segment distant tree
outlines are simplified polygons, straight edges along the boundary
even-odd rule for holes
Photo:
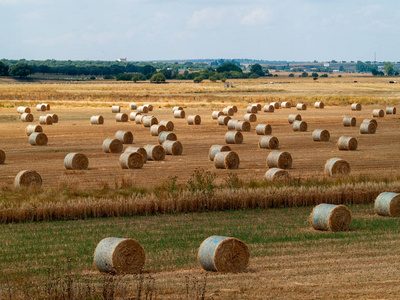
[[[294,77],[294,75],[295,74],[291,73],[287,76],[290,77]]]
[[[8,65],[0,61],[0,76],[8,76],[9,74],[9,69]]]
[[[331,63],[337,63],[337,61],[335,60],[331,60]]]
[[[254,78],[259,78],[260,76],[256,73],[251,73],[249,77],[249,78],[256,79]]]
[[[156,73],[150,78],[150,82],[153,83],[165,83],[166,79],[164,75],[161,73]]]
[[[315,78],[318,78],[319,74],[318,76],[318,73],[313,72],[311,76]]]
[[[152,74],[156,72],[156,70],[153,66],[149,65],[145,65],[142,69],[142,72],[141,73],[145,75],[150,74]]]
[[[114,79],[114,76],[110,75],[105,75],[104,74],[103,79],[106,80]]]
[[[16,64],[11,66],[11,67],[9,70],[10,75],[17,77],[18,75],[21,79],[21,77],[26,77],[31,74],[32,74],[33,68],[33,67],[24,62],[20,62]]]
[[[199,76],[198,76],[193,79],[194,83],[199,83],[203,81],[203,77]]]
[[[344,72],[345,70],[346,69],[342,66],[340,66],[339,69],[340,72]]]
[[[379,71],[375,69],[371,69],[373,70],[371,72],[373,76],[377,76],[379,73]]]
[[[250,67],[250,72],[253,73],[258,74],[260,76],[264,76],[265,74],[260,64],[255,64]]]
[[[221,66],[217,68],[217,72],[220,73],[234,71],[242,73],[242,69],[235,64],[231,62],[224,62]]]
[[[301,72],[303,73],[299,76],[304,77],[308,77],[308,73],[306,72]]]
[[[136,82],[139,81],[146,81],[147,79],[145,75],[141,74],[136,74],[132,76],[132,81]]]
[[[209,80],[213,82],[216,82],[218,80],[218,76],[217,75],[213,75],[209,77]]]
[[[43,75],[47,73],[50,73],[51,69],[48,65],[40,65],[37,69],[38,72],[43,74]]]
[[[386,75],[391,76],[394,74],[394,67],[392,63],[390,62],[385,62],[383,68],[384,72],[385,70]]]
[[[326,77],[324,78],[328,77],[328,74],[323,74],[319,77]]]
[[[132,79],[132,74],[121,73],[117,75],[116,78],[117,81],[131,81]]]

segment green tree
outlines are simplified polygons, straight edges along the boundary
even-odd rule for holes
[[[308,73],[306,72],[301,72],[303,73],[299,76],[304,77],[308,77]]]
[[[33,70],[33,67],[24,62],[20,62],[12,66],[11,67],[9,71],[10,75],[17,77],[18,75],[21,79],[21,77],[26,77],[31,74],[32,74]]]
[[[9,69],[8,65],[0,61],[0,76],[8,76],[9,74]]]
[[[295,74],[291,73],[287,76],[290,77],[294,77],[294,75]]]
[[[251,73],[249,77],[249,78],[254,79],[261,77],[256,73]]]
[[[165,76],[161,73],[157,73],[151,76],[153,77],[150,78],[150,82],[153,83],[164,83],[166,80]]]
[[[220,73],[234,71],[242,73],[242,69],[235,64],[231,62],[224,62],[221,66],[217,68],[217,72]]]
[[[260,64],[255,64],[250,67],[250,72],[253,73],[254,73],[260,76],[264,76],[265,74]]]
[[[141,74],[136,74],[132,76],[132,81],[136,82],[139,81],[146,81],[147,79],[145,75]]]
[[[217,75],[213,75],[209,77],[209,80],[213,82],[216,82],[218,80],[218,76]]]
[[[315,78],[318,78],[319,74],[318,76],[318,73],[313,72],[311,76]]]
[[[121,73],[117,75],[116,78],[117,81],[131,81],[132,79],[132,75],[130,74]]]
[[[203,77],[199,76],[198,76],[193,79],[194,83],[199,83],[203,81]]]
[[[392,63],[390,62],[385,62],[383,68],[384,72],[385,70],[386,75],[391,76],[394,74],[394,67]]]

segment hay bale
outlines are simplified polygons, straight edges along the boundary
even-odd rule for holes
[[[377,129],[378,126],[378,121],[377,123],[376,119],[364,119],[362,123],[373,123]]]
[[[149,112],[152,111],[153,111],[153,106],[150,104],[147,104],[143,105],[145,108],[146,106]]]
[[[342,159],[338,158],[333,158],[329,160],[328,160],[325,165],[325,173],[330,176],[336,176],[345,175],[349,174],[351,170],[350,166],[348,162]]]
[[[119,140],[124,144],[132,144],[134,139],[132,132],[128,131],[118,130],[120,131],[117,131],[114,137],[114,138]]]
[[[272,182],[275,181],[285,181],[289,179],[290,178],[289,174],[286,170],[278,168],[270,168],[265,174],[265,179]]]
[[[278,102],[271,102],[270,105],[273,105],[275,109],[279,109],[280,107],[280,103]]]
[[[126,113],[117,113],[115,117],[116,118],[116,122],[128,122],[129,117],[128,116]]]
[[[295,121],[301,121],[302,119],[301,115],[297,114],[290,114],[288,118],[289,125],[290,124],[291,124]]]
[[[39,119],[39,123],[42,125],[51,125],[53,124],[53,120],[51,116],[50,115],[46,115],[44,116],[40,116]]]
[[[258,112],[258,110],[256,106],[250,105],[249,107],[248,105],[246,109],[247,113],[252,114],[254,114]]]
[[[238,154],[234,151],[227,151],[229,152],[224,151],[220,151],[215,154],[214,159],[214,164],[216,168],[227,169],[236,169],[239,167],[240,161]]]
[[[353,151],[357,150],[358,143],[356,138],[352,137],[341,136],[338,141],[337,145],[339,150],[348,150]]]
[[[267,124],[258,124],[256,127],[256,134],[259,135],[269,135],[273,132],[272,131],[271,125]]]
[[[248,113],[244,115],[244,120],[250,122],[256,122],[257,120],[257,116],[253,113]]]
[[[317,129],[313,131],[312,137],[314,141],[329,141],[330,139],[330,134],[328,130],[321,129]]]
[[[140,106],[137,108],[138,112],[143,113],[148,113],[148,107],[144,106]]]
[[[176,110],[183,110],[183,107],[179,106],[175,106],[172,108],[173,112]]]
[[[43,104],[39,104],[36,106],[36,110],[39,111],[46,111],[47,110],[47,106]]]
[[[43,132],[43,130],[41,126],[39,125],[28,125],[25,130],[27,136],[30,136],[32,133],[37,132]]]
[[[234,130],[235,129],[238,131],[249,132],[251,129],[251,124],[247,121],[237,121],[235,125],[235,126]]]
[[[59,119],[57,114],[47,114],[48,117],[49,115],[52,119],[53,123],[58,123]]]
[[[375,134],[376,132],[376,125],[374,123],[370,122],[362,122],[362,124],[360,126],[360,133],[363,134]]]
[[[296,106],[296,109],[299,110],[306,110],[307,108],[306,104],[302,103],[298,103]]]
[[[313,228],[317,230],[322,230],[327,231],[329,230],[334,232],[339,231],[345,231],[350,228],[351,218],[351,212],[346,206],[342,205],[322,204],[315,206],[310,216],[310,222]]]
[[[162,146],[164,149],[166,154],[169,155],[181,155],[183,151],[183,147],[181,143],[178,141],[165,140],[162,144]]]
[[[353,103],[352,105],[351,103],[351,110],[354,111],[361,111],[362,108],[361,104],[357,103]]]
[[[89,161],[86,155],[81,153],[70,153],[68,154],[67,154],[64,160],[64,165],[66,169],[73,170],[84,170],[88,169]]]
[[[257,103],[251,105],[254,106],[257,108],[257,111],[261,111],[262,109],[262,108],[261,104]]]
[[[229,116],[233,116],[234,114],[234,112],[232,108],[225,107],[227,108],[224,108],[222,112],[223,112],[224,115]]]
[[[270,105],[266,104],[268,105],[265,105],[263,110],[265,111],[263,112],[274,112],[275,109],[274,106],[269,104]]]
[[[356,118],[354,117],[344,117],[343,120],[343,124],[345,127],[356,126]]]
[[[172,141],[176,141],[177,139],[177,137],[175,133],[167,131],[164,131],[160,133],[158,137],[159,142],[161,145],[164,141],[168,140]]]
[[[92,116],[91,119],[91,124],[94,125],[99,125],[104,124],[104,118],[101,116]]]
[[[147,153],[145,149],[141,147],[137,147],[129,146],[131,147],[127,147],[124,152],[136,152],[142,155],[143,161],[145,164],[147,161]]]
[[[95,250],[94,255],[94,264],[98,271],[105,273],[126,274],[136,274],[141,272],[145,263],[145,252],[140,243],[133,239],[129,238],[123,238],[109,237],[100,241]]]
[[[112,113],[120,113],[120,106],[112,106]]]
[[[306,122],[304,121],[294,121],[292,125],[294,131],[307,131],[308,126]]]
[[[374,207],[375,211],[378,215],[394,217],[399,217],[400,215],[400,194],[398,193],[388,192],[384,192],[380,194],[379,194],[375,201]]]
[[[129,120],[131,121],[135,121],[136,116],[141,115],[141,113],[137,112],[131,112],[129,115]]]
[[[166,126],[162,125],[152,125],[150,128],[151,135],[154,136],[159,136],[160,133],[164,131],[168,131],[167,130]]]
[[[279,147],[279,141],[276,137],[272,136],[263,136],[259,141],[259,148],[270,149],[278,149]]]
[[[151,126],[159,124],[158,123],[158,121],[156,117],[152,116],[144,116],[142,120],[142,122],[145,128],[146,127],[151,127]]]
[[[235,114],[236,113],[238,112],[238,110],[237,106],[233,105],[229,105],[231,106],[227,106],[227,108],[232,108]]]
[[[289,110],[292,106],[290,102],[284,101],[286,102],[282,102],[282,106],[281,104],[282,108],[289,108]]]
[[[145,145],[144,148],[146,151],[148,160],[156,161],[160,161],[165,159],[165,155],[166,155],[165,151],[163,147],[159,145]]]
[[[33,133],[29,135],[29,143],[32,145],[42,146],[47,145],[48,141],[47,135],[41,132],[33,132]]]
[[[198,253],[198,260],[202,268],[207,271],[224,272],[241,272],[245,271],[249,263],[250,253],[247,245],[243,242],[235,238],[220,236],[212,236],[204,240],[200,246]]]
[[[175,110],[174,113],[174,118],[185,118],[185,111],[183,110]]]
[[[236,130],[236,124],[238,121],[239,120],[235,120],[231,119],[232,120],[229,120],[227,124],[228,130]]]
[[[225,114],[221,111],[213,111],[212,114],[212,119],[217,120],[218,120],[219,117],[224,115]]]
[[[386,107],[386,114],[396,114],[396,107]]]
[[[243,134],[239,131],[228,131],[225,136],[225,140],[227,144],[242,144],[243,140]]]
[[[230,146],[226,145],[214,145],[210,147],[209,154],[209,159],[210,161],[214,161],[215,155],[219,152],[227,152],[231,151],[231,150]]]
[[[171,121],[160,121],[159,123],[160,125],[164,125],[167,129],[167,131],[173,131],[174,129],[174,123]]]
[[[50,109],[50,105],[46,103],[43,103],[41,104],[45,106],[47,111],[51,110]]]
[[[31,109],[28,107],[20,106],[17,108],[17,112],[21,114],[27,113],[31,113]]]
[[[229,120],[231,120],[231,117],[222,115],[219,117],[218,118],[218,125],[221,125],[226,126]]]
[[[189,125],[200,125],[201,123],[201,117],[198,115],[192,115],[188,116],[188,117],[187,121]]]
[[[287,169],[292,167],[292,158],[291,154],[287,152],[277,151],[273,151],[268,155],[267,160],[267,166],[270,168],[276,168]]]
[[[141,169],[143,166],[144,162],[143,157],[140,153],[136,152],[124,152],[120,155],[119,162],[120,160],[120,165],[122,169]]]
[[[6,157],[6,155],[4,151],[0,149],[0,164],[4,164]]]
[[[138,124],[142,124],[144,116],[145,117],[146,117],[145,115],[137,114],[135,118],[135,123]]]
[[[375,117],[380,117],[380,118],[384,117],[385,113],[384,114],[384,110],[380,109],[374,109],[372,114],[374,118]]]
[[[324,103],[321,101],[317,102],[315,102],[314,105],[315,108],[319,109],[323,109],[324,107]]]
[[[34,118],[32,114],[30,113],[23,113],[21,116],[21,120],[24,122],[33,122]]]
[[[42,184],[42,179],[40,175],[35,171],[24,170],[22,171],[21,171],[16,175],[14,183],[16,188],[23,187],[40,187]]]
[[[119,139],[115,139],[109,138],[105,140],[104,139],[102,147],[104,152],[107,153],[121,153],[123,149],[123,145],[121,141]]]
[[[131,110],[136,110],[137,108],[137,107],[136,103],[130,103],[129,107],[130,107]]]

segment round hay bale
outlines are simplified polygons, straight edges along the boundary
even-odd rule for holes
[[[380,117],[380,118],[384,117],[385,113],[384,114],[384,110],[380,109],[374,109],[372,114],[374,118],[375,117]]]
[[[159,142],[161,145],[164,141],[168,140],[172,141],[176,141],[177,139],[177,137],[175,133],[167,131],[164,131],[160,133],[158,137]]]
[[[4,164],[6,157],[6,155],[4,151],[0,149],[0,164]]]
[[[41,132],[33,132],[33,133],[29,135],[29,141],[31,145],[33,145],[42,146],[47,145],[48,141],[47,135]]]
[[[354,117],[344,117],[343,120],[343,124],[345,127],[356,126],[356,118]]]
[[[325,142],[330,140],[330,134],[328,130],[321,129],[317,129],[313,131],[312,137],[314,141],[325,141]]]
[[[265,174],[265,179],[272,182],[275,181],[285,181],[289,179],[290,178],[289,174],[286,170],[278,168],[270,168]]]
[[[243,142],[243,134],[239,131],[228,131],[225,136],[225,140],[227,144],[242,144]]]
[[[51,125],[53,124],[53,120],[51,116],[49,115],[45,115],[47,116],[40,116],[39,119],[39,123],[42,125]]]
[[[115,139],[109,138],[105,140],[104,139],[102,147],[104,152],[107,153],[121,153],[123,149],[123,145],[121,141],[119,139]]]
[[[294,131],[303,131],[301,132],[307,131],[308,126],[306,122],[304,121],[294,121],[292,125]]]
[[[127,114],[125,113],[117,113],[115,117],[117,122],[128,122],[128,118],[129,119]]]
[[[352,105],[351,103],[351,110],[354,111],[361,111],[362,108],[361,104],[357,103],[353,103]]]
[[[224,272],[241,272],[245,271],[249,263],[250,253],[247,245],[243,242],[235,238],[220,236],[212,236],[204,240],[200,246],[198,253],[198,260],[202,268],[207,271]]]
[[[319,109],[323,109],[324,107],[324,103],[321,101],[317,102],[315,102],[314,105],[315,108]]]
[[[225,108],[224,108],[222,112],[223,112],[224,115],[228,116],[232,116],[234,115],[234,111],[233,108],[229,108],[227,107]]]
[[[23,187],[40,187],[42,184],[42,179],[40,175],[35,171],[24,170],[22,171],[21,171],[16,175],[14,183],[16,188]]]
[[[238,131],[249,132],[251,130],[251,126],[250,122],[246,121],[237,121],[235,125],[235,126],[234,130],[235,129]]]
[[[374,123],[370,122],[363,122],[360,126],[360,133],[363,134],[375,134],[376,132],[376,125]]]
[[[292,106],[290,102],[284,101],[286,102],[282,102],[282,108],[291,108]]]
[[[175,106],[172,108],[173,112],[176,110],[183,110],[183,107],[179,106]]]
[[[151,135],[154,136],[159,136],[160,133],[164,131],[168,131],[167,130],[166,126],[162,125],[153,125],[150,127]]]
[[[290,124],[291,124],[295,121],[301,121],[302,119],[301,115],[297,114],[290,114],[288,118],[289,125]]]
[[[41,104],[45,106],[47,111],[51,110],[50,109],[50,105],[46,103],[43,103]]]
[[[49,115],[52,119],[53,124],[54,123],[58,123],[59,119],[57,114],[47,114],[48,117]]]
[[[135,121],[136,116],[141,115],[141,113],[137,112],[131,112],[129,115],[129,120],[131,121]]]
[[[227,169],[236,169],[239,167],[240,161],[238,154],[234,151],[227,151],[229,152],[224,151],[220,151],[215,154],[214,159],[214,164],[216,168]]]
[[[32,114],[30,113],[25,113],[21,114],[21,120],[24,122],[33,122],[34,118]]]
[[[349,163],[346,161],[342,159],[338,158],[333,158],[329,160],[328,160],[325,165],[325,173],[330,176],[346,175],[350,173],[351,169]]]
[[[396,107],[386,107],[386,114],[396,114]]]
[[[36,107],[36,110],[39,111],[46,111],[47,109],[46,105],[42,104],[38,104]]]
[[[17,108],[17,112],[21,114],[27,113],[31,113],[31,109],[28,107],[20,106]]]
[[[271,102],[270,105],[273,105],[275,109],[279,109],[280,107],[280,103],[278,102]]]
[[[151,127],[151,126],[159,124],[158,123],[158,121],[156,117],[152,116],[145,116],[144,118],[143,116],[142,122],[144,127]]]
[[[398,193],[388,192],[384,192],[380,194],[379,194],[375,201],[374,207],[375,211],[378,215],[394,217],[399,217],[400,215],[400,194]]]
[[[135,118],[135,123],[138,124],[142,124],[143,120],[144,117],[148,117],[147,116],[139,114],[137,114]]]
[[[373,123],[377,129],[378,126],[378,121],[377,123],[376,119],[365,119],[364,118],[363,123]]]
[[[348,150],[353,151],[357,150],[358,143],[356,138],[352,137],[341,136],[338,141],[337,145],[339,150]]]
[[[32,133],[37,132],[43,132],[43,130],[41,126],[39,125],[28,125],[25,130],[27,136],[30,136]]]
[[[249,107],[248,105],[246,109],[247,113],[252,114],[254,114],[258,112],[258,110],[256,106],[250,105]]]
[[[263,110],[265,111],[263,112],[274,112],[275,109],[274,106],[269,104],[270,105],[266,104],[268,105],[265,105]]]
[[[146,104],[142,106],[148,107],[147,108],[149,112],[152,111],[153,111],[153,106],[150,104]]]
[[[185,118],[185,111],[183,110],[175,110],[174,113],[174,118]]]
[[[224,115],[224,113],[220,111],[213,111],[212,115],[212,119],[217,120],[218,120],[219,117]]]
[[[143,161],[145,164],[147,161],[147,153],[145,149],[141,147],[137,147],[129,146],[131,147],[127,147],[124,152],[136,152],[142,155]]]
[[[248,113],[244,115],[244,120],[250,122],[256,122],[257,120],[257,116],[253,113]]]
[[[171,121],[160,121],[159,123],[160,125],[164,125],[167,129],[167,131],[173,131],[174,129],[174,123]]]
[[[287,169],[292,167],[292,158],[291,154],[287,152],[277,151],[273,151],[268,155],[267,160],[267,166],[270,168],[276,168]]]
[[[100,241],[95,250],[94,255],[94,264],[98,271],[105,273],[124,274],[137,274],[141,272],[145,263],[145,252],[142,246],[136,240],[129,238],[123,238],[109,237]]]
[[[262,109],[262,108],[261,104],[257,103],[256,104],[252,104],[253,107],[254,105],[257,109],[257,111],[261,111]]]
[[[189,125],[200,125],[201,123],[201,117],[198,115],[192,115],[188,116],[188,117],[187,121]]]
[[[89,161],[86,155],[81,153],[70,153],[68,154],[67,154],[64,160],[64,165],[66,169],[73,170],[84,170],[88,169]]]
[[[119,140],[124,144],[132,144],[134,139],[132,132],[128,131],[118,130],[120,131],[117,131],[114,137],[114,138]]]
[[[227,124],[228,130],[236,130],[236,124],[238,121],[239,120],[235,120],[231,119],[232,120],[229,120]]]
[[[91,124],[94,125],[99,125],[104,124],[104,118],[101,116],[92,116],[91,119]]]
[[[218,125],[221,125],[226,126],[229,120],[231,120],[231,117],[222,115],[219,117],[218,118]]]
[[[279,141],[276,137],[272,136],[263,136],[259,141],[259,148],[270,149],[278,149],[279,147]]]
[[[141,169],[143,166],[144,162],[143,157],[140,153],[136,152],[123,152],[120,156],[119,160],[122,169]]]
[[[315,206],[310,216],[310,222],[313,228],[317,230],[322,230],[327,231],[329,230],[334,232],[339,231],[345,231],[350,228],[351,218],[351,212],[346,206],[342,205],[322,204]]]
[[[229,105],[231,106],[227,106],[227,108],[232,108],[234,113],[237,113],[238,111],[238,110],[237,106],[233,105]]]
[[[181,155],[183,151],[183,147],[181,143],[178,141],[165,140],[162,144],[162,146],[164,149],[166,154],[169,155]]]
[[[214,161],[215,155],[219,152],[227,152],[231,151],[231,150],[230,146],[226,145],[214,145],[210,147],[209,154],[209,159],[210,161]]]
[[[120,106],[112,106],[112,113],[120,113]]]
[[[143,113],[148,113],[148,107],[144,106],[140,106],[137,108],[138,112]]]
[[[271,135],[272,131],[271,125],[267,124],[258,124],[256,127],[256,134],[259,135]]]
[[[296,106],[297,110],[306,110],[307,108],[306,104],[302,103],[298,103]]]
[[[137,108],[137,107],[136,103],[130,103],[130,105],[129,105],[131,110],[136,110]]]
[[[159,145],[145,145],[144,148],[146,151],[148,160],[156,161],[160,161],[165,159],[165,155],[166,155],[165,151],[163,147]]]

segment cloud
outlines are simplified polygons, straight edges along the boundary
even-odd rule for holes
[[[241,23],[243,25],[253,26],[266,24],[269,20],[271,16],[271,14],[269,10],[261,8],[256,8],[242,18]]]
[[[170,15],[166,13],[162,12],[158,12],[152,17],[152,21],[155,22],[161,22],[169,19],[170,17]]]
[[[225,16],[227,10],[216,7],[216,8],[207,7],[207,8],[197,11],[194,12],[188,22],[188,25],[192,28],[198,29],[199,28],[205,28],[210,29],[214,28],[220,24]]]

